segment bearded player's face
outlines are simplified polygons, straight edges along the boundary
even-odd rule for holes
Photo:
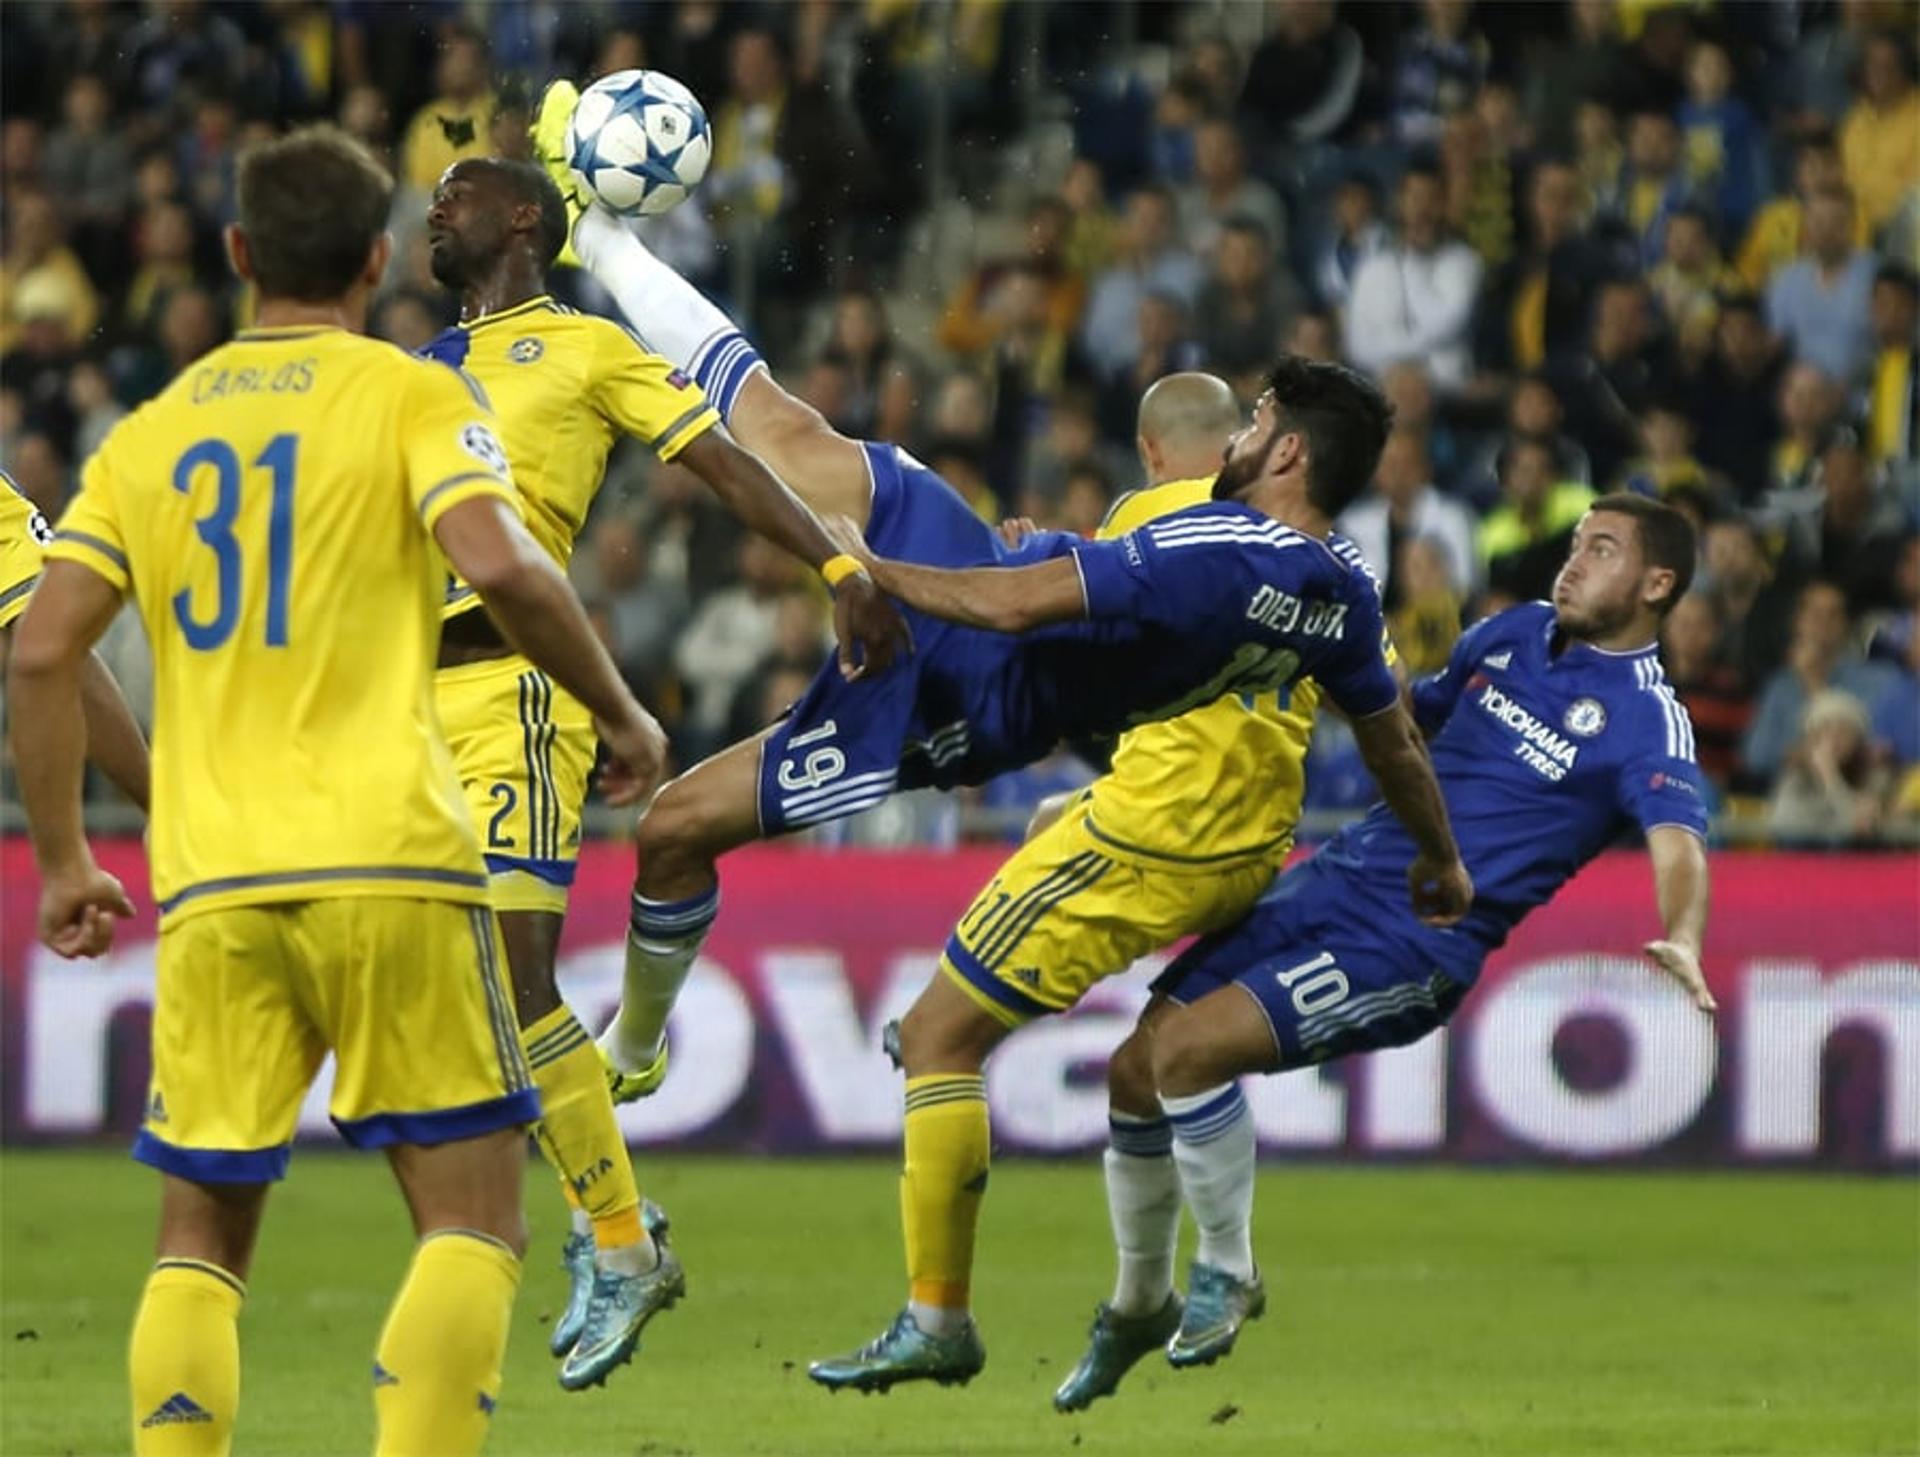
[[[1271,391],[1267,391],[1257,400],[1250,422],[1229,439],[1224,463],[1216,478],[1211,495],[1214,500],[1242,500],[1263,474],[1279,435],[1278,422]]]

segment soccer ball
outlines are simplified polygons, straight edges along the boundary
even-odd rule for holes
[[[661,72],[630,68],[601,77],[583,92],[570,119],[566,136],[567,161],[578,183],[612,211],[624,215],[657,215],[681,203],[705,174],[712,152],[712,132],[704,108],[686,86]]]

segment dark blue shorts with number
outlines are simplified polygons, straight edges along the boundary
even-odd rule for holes
[[[979,651],[982,637],[907,609],[903,614],[913,634],[915,651],[878,676],[845,681],[830,660],[767,740],[760,762],[759,813],[762,832],[771,835],[849,816],[876,805],[896,790],[970,781],[963,769],[972,752],[965,713],[933,685],[956,677],[950,659],[958,651]],[[989,565],[1001,555],[993,532],[940,477],[891,445],[864,444],[875,488],[865,537],[877,555],[929,565],[957,567]]]
[[[1306,1066],[1357,1053],[1412,1043],[1447,1021],[1468,989],[1438,968],[1416,942],[1385,925],[1379,904],[1310,860],[1284,873],[1241,922],[1198,940],[1155,981],[1152,990],[1188,1006],[1222,987],[1237,983],[1253,996],[1268,1019],[1283,1068]]]

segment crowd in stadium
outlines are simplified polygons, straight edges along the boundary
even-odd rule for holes
[[[904,443],[988,515],[1092,533],[1118,493],[1143,483],[1132,445],[1140,392],[1167,372],[1206,368],[1250,395],[1278,350],[1346,360],[1378,377],[1398,410],[1373,493],[1341,523],[1380,573],[1398,649],[1416,673],[1438,668],[1464,621],[1547,591],[1573,525],[1595,493],[1623,486],[1679,504],[1700,527],[1702,571],[1665,631],[1666,669],[1693,715],[1702,765],[1730,817],[1783,842],[1867,840],[1920,820],[1920,99],[1911,4],[1372,4],[1008,5],[989,0],[733,5],[682,3],[73,3],[0,6],[5,258],[0,263],[0,461],[51,518],[110,425],[248,318],[220,252],[237,155],[254,138],[327,117],[379,149],[400,178],[394,273],[373,314],[376,333],[414,349],[454,319],[455,300],[432,283],[421,230],[427,191],[451,161],[495,151],[524,155],[529,101],[547,77],[654,65],[691,85],[715,124],[715,164],[694,201],[642,228],[656,252],[742,313],[783,375],[844,432]],[[671,729],[683,764],[765,722],[801,690],[822,656],[826,601],[795,562],[740,531],[686,470],[619,452],[573,574],[626,675]],[[1309,803],[1361,804],[1371,793],[1335,723],[1317,737]],[[1064,755],[982,794],[1010,826],[1031,799],[1086,772]],[[138,703],[147,672],[131,617],[109,639],[111,663]],[[555,294],[601,312],[611,305],[583,273],[560,270]],[[951,834],[937,813],[902,833]],[[953,258],[956,213],[974,256]]]

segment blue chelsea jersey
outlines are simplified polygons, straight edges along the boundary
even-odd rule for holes
[[[1023,634],[997,675],[996,705],[978,705],[971,714],[976,749],[993,737],[1018,754],[1068,738],[1107,734],[1178,715],[1229,693],[1252,697],[1287,692],[1299,678],[1313,676],[1342,710],[1358,718],[1392,706],[1399,690],[1384,657],[1381,608],[1377,587],[1350,544],[1307,536],[1239,503],[1214,502],[1158,519],[1123,537],[1098,543],[1052,532],[1031,539],[1005,560],[1011,566],[1069,553],[1077,563],[1087,604],[1087,619]],[[997,732],[983,734],[983,719],[998,718]]]
[[[1444,932],[1424,927],[1410,913],[1406,875],[1415,847],[1397,820],[1381,805],[1327,843],[1315,859],[1354,890],[1383,898],[1401,933],[1419,942],[1437,963],[1461,980],[1471,980],[1487,952],[1501,944],[1515,924],[1629,827],[1675,826],[1704,837],[1708,821],[1688,714],[1668,684],[1654,646],[1619,654],[1561,638],[1551,604],[1535,601],[1476,623],[1457,643],[1445,670],[1413,686],[1415,716],[1430,738],[1430,751],[1461,852],[1475,885],[1474,906],[1465,920]]]

